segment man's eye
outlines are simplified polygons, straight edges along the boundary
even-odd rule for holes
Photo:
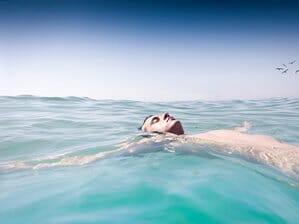
[[[157,118],[153,118],[152,123],[157,123],[159,120],[159,118],[155,117]]]

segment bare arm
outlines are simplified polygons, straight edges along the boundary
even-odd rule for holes
[[[0,164],[0,171],[18,170],[31,169],[38,169],[50,167],[65,166],[72,166],[83,165],[91,163],[98,160],[107,158],[115,156],[128,156],[133,154],[135,155],[140,153],[151,152],[155,149],[155,145],[168,140],[171,141],[175,140],[173,135],[168,136],[161,136],[157,135],[150,138],[143,138],[137,141],[132,141],[128,143],[124,143],[116,146],[116,149],[97,153],[89,155],[69,155],[59,156],[50,162],[47,158],[35,161],[36,160],[28,161],[14,161],[4,164]],[[148,144],[150,144],[151,151],[147,149],[149,149]]]

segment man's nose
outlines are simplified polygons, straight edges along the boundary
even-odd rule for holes
[[[165,114],[164,112],[162,116],[163,120],[165,120],[169,117],[169,113],[167,112],[165,112]]]

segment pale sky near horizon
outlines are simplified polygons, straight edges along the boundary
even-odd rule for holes
[[[107,15],[99,16],[104,9],[92,11],[88,6],[82,14],[76,14],[80,6],[70,9],[62,9],[53,16],[51,8],[33,3],[25,8],[16,1],[15,5],[6,5],[14,14],[2,14],[0,37],[0,95],[22,95],[26,94],[42,96],[83,96],[99,99],[123,99],[152,101],[217,99],[251,99],[277,97],[299,97],[299,73],[294,74],[299,67],[299,36],[297,16],[298,9],[290,5],[290,16],[283,14],[277,20],[274,6],[272,14],[261,15],[259,10],[255,8],[242,17],[244,9],[240,6],[241,15],[219,10],[215,18],[212,13],[214,5],[208,7],[211,13],[202,15],[202,10],[192,11],[196,15],[191,15],[186,7],[184,13],[174,13],[170,10],[168,14],[157,12],[142,6],[142,12],[123,19],[124,12],[116,10],[118,16],[114,17],[115,9],[109,6]],[[284,75],[274,69],[298,58],[296,64],[290,65],[288,73]]]

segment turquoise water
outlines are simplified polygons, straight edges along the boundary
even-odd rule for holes
[[[137,128],[141,123],[146,115],[167,111],[183,122],[185,130],[189,135],[215,129],[230,129],[240,125],[245,120],[250,122],[252,127],[249,133],[266,134],[292,144],[299,144],[299,99],[280,98],[263,100],[235,101],[199,101],[164,103],[156,103],[129,101],[97,100],[76,97],[56,98],[49,98],[29,96],[0,97],[0,165],[15,164],[17,169],[0,169],[0,211],[1,223],[299,223],[299,181],[270,167],[247,160],[241,157],[226,156],[207,150],[203,151],[195,145],[185,144],[175,144],[168,140],[152,143],[133,145],[143,139]],[[128,148],[123,151],[135,150],[136,153],[118,153],[97,159],[95,155],[118,149],[124,145]],[[44,168],[40,164],[53,164]],[[88,162],[85,158],[94,158]]]

